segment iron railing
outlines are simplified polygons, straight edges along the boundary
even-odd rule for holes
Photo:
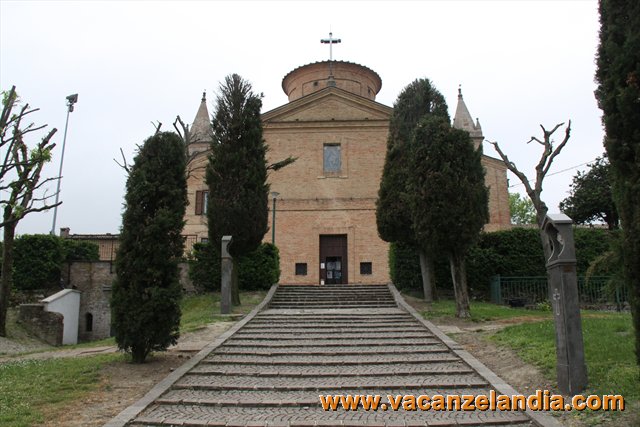
[[[515,306],[522,306],[541,303],[548,301],[548,285],[546,276],[512,277],[507,277],[498,275],[492,277],[491,288],[491,301],[497,304],[509,304]],[[584,306],[599,305],[605,306],[614,304],[619,309],[629,301],[629,292],[627,287],[614,287],[610,285],[611,277],[601,276],[591,277],[587,280],[584,276],[578,276],[578,288],[580,304]]]

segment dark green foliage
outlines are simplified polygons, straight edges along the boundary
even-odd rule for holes
[[[613,199],[610,178],[610,166],[605,153],[604,157],[598,157],[587,172],[578,172],[574,177],[571,185],[570,196],[563,200],[559,205],[560,210],[572,218],[576,224],[589,224],[595,221],[604,221],[610,229],[618,228],[618,214]]]
[[[23,235],[15,239],[14,248],[13,281],[15,289],[28,290],[35,289],[60,288],[60,278],[62,265],[65,259],[65,254],[62,241],[59,237],[51,235],[39,234],[41,235]]]
[[[622,250],[626,280],[630,290],[633,320],[636,336],[636,358],[640,365],[640,169],[640,78],[640,2],[633,0],[600,0],[600,44],[598,49],[596,79],[599,84],[595,94],[603,114],[603,121],[606,135],[605,146],[612,170],[614,200],[619,213],[623,234]]]
[[[400,242],[393,242],[390,246],[388,254],[389,258],[389,265],[390,277],[392,281],[398,289],[407,290],[417,290],[422,289],[421,272],[419,262],[418,250],[414,246]]]
[[[239,275],[239,286],[241,290],[249,290],[268,289],[279,280],[280,273],[279,264],[279,252],[276,246],[269,243],[263,243],[256,249],[238,259]],[[196,243],[194,247],[193,257],[190,261],[190,277],[197,289],[201,291],[220,291],[220,253],[208,243]]]
[[[416,131],[416,140],[412,154],[411,168],[412,172],[409,177],[409,191],[411,195],[411,206],[413,229],[417,241],[429,248],[427,252],[464,255],[472,244],[476,241],[483,226],[488,220],[488,191],[484,183],[484,169],[481,163],[481,149],[475,150],[467,131],[452,128],[447,120],[439,117],[427,117],[421,121]]]
[[[127,180],[123,222],[116,262],[117,278],[113,285],[111,307],[116,340],[119,348],[131,353],[134,363],[143,363],[149,352],[165,350],[169,345],[175,344],[179,335],[181,288],[178,275],[178,263],[183,253],[183,239],[181,235],[187,200],[185,158],[185,151],[181,140],[175,133],[163,132],[147,139],[139,150]]]
[[[218,246],[214,246],[209,243],[197,243],[193,245],[193,253],[189,260],[189,276],[195,287],[198,291],[219,291],[221,282],[221,264],[220,251],[216,250]]]
[[[95,243],[66,239],[47,234],[37,234],[35,235],[22,235],[15,240],[14,251],[14,263],[13,270],[14,288],[22,290],[57,288],[61,286],[61,271],[65,262],[82,261],[95,261],[99,259],[98,247]]]
[[[449,120],[446,102],[444,98],[428,79],[417,79],[402,90],[395,103],[393,114],[390,120],[386,157],[376,205],[376,219],[379,236],[384,240],[390,242],[396,242],[401,241],[409,243],[415,241],[411,228],[411,217],[407,207],[407,193],[406,185],[410,166],[410,147],[414,130],[421,118],[430,115],[437,116]]]
[[[220,92],[217,98],[217,106],[213,120],[213,137],[210,160],[206,173],[206,178],[209,189],[208,219],[209,229],[209,241],[219,245],[223,235],[230,235],[234,238],[229,248],[231,256],[238,257],[254,250],[259,246],[268,228],[268,197],[269,187],[267,183],[266,146],[262,136],[262,124],[260,113],[262,102],[260,96],[253,94],[251,84],[234,74],[227,77],[220,87]]]
[[[69,239],[62,239],[63,250],[65,255],[65,262],[84,261],[99,261],[99,249],[98,245],[92,242]]]
[[[274,284],[278,282],[280,276],[279,259],[279,252],[276,246],[269,243],[262,243],[257,249],[240,258],[239,263],[239,285],[241,290],[253,290],[268,289]]]
[[[471,293],[479,297],[488,297],[490,280],[493,275],[512,276],[546,276],[545,262],[537,228],[514,228],[510,230],[487,233],[481,233],[478,242],[470,248],[467,258],[467,268],[469,285]],[[574,228],[574,234],[577,258],[577,275],[584,276],[593,261],[609,251],[615,234],[605,229]],[[417,251],[409,246],[400,244],[392,244],[389,255],[391,279],[399,288],[420,290],[421,286]],[[436,276],[441,290],[451,289],[451,278],[443,256],[436,260]],[[600,273],[604,275],[611,275],[610,271]]]

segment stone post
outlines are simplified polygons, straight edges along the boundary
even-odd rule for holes
[[[221,291],[220,310],[221,314],[230,314],[231,310],[231,288],[233,269],[233,260],[228,251],[228,247],[232,241],[232,236],[223,236],[221,246]]]
[[[584,352],[578,289],[577,284],[575,249],[572,226],[573,222],[569,217],[563,214],[548,214],[545,218],[542,228],[550,242],[552,253],[546,264],[549,283],[549,297],[552,307],[555,325],[557,364],[557,379],[559,388],[563,394],[576,395],[587,387],[587,375]]]

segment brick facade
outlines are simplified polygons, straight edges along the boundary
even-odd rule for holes
[[[381,86],[380,77],[370,69],[352,63],[334,62],[333,79],[328,79],[328,61],[296,68],[283,79],[283,89],[289,97],[289,103],[263,114],[264,138],[268,146],[268,162],[272,163],[292,156],[297,158],[296,162],[279,171],[269,173],[271,191],[279,193],[276,200],[275,242],[281,252],[281,283],[320,284],[322,262],[320,255],[320,235],[346,235],[347,245],[346,273],[350,283],[389,283],[388,258],[388,244],[378,237],[375,216],[375,204],[385,157],[389,120],[393,109],[374,101]],[[490,189],[490,222],[485,229],[492,231],[510,227],[506,170],[499,160],[484,156],[483,163],[487,171],[486,182]],[[202,166],[207,162],[206,152],[202,152],[188,181],[189,204],[184,234],[196,236],[198,241],[207,238],[206,214],[196,215],[195,210],[197,192],[207,190]],[[480,126],[471,124],[476,145],[482,142]],[[338,161],[324,156],[332,150]],[[272,235],[270,230],[263,240],[271,242]],[[193,127],[205,128],[203,124],[194,122]],[[272,224],[272,211],[268,220]]]

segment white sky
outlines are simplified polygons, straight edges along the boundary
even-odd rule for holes
[[[55,155],[47,171],[51,177],[58,171],[66,114],[65,97],[78,92],[79,98],[69,124],[57,228],[69,226],[72,233],[118,233],[120,225],[126,175],[112,159],[120,159],[120,147],[131,162],[136,145],[154,132],[151,121],[162,121],[164,130],[170,130],[177,114],[190,124],[197,110],[203,89],[207,91],[211,113],[218,84],[228,73],[237,73],[252,82],[255,92],[264,92],[263,113],[288,102],[281,88],[282,76],[300,65],[328,59],[328,47],[319,41],[328,36],[330,26],[342,43],[334,46],[334,59],[360,63],[378,72],[384,85],[376,100],[391,107],[402,88],[418,77],[429,77],[447,99],[451,115],[455,111],[458,84],[462,84],[464,97],[472,116],[479,117],[486,139],[499,141],[503,149],[530,178],[542,147],[534,143],[525,145],[532,135],[540,136],[539,123],[548,127],[572,119],[572,139],[552,167],[551,174],[590,161],[603,152],[601,114],[594,98],[594,75],[599,26],[596,1],[450,1],[262,2],[174,1],[106,2],[0,1],[0,87],[6,91],[15,84],[23,100],[41,109],[31,120],[57,128]],[[546,179],[543,196],[553,213],[565,196],[577,168]],[[19,226],[18,233],[49,233],[54,211],[29,215]],[[485,154],[497,157],[492,147],[485,143]],[[525,192],[520,184],[509,191]],[[518,184],[517,178],[510,176],[510,184]]]

